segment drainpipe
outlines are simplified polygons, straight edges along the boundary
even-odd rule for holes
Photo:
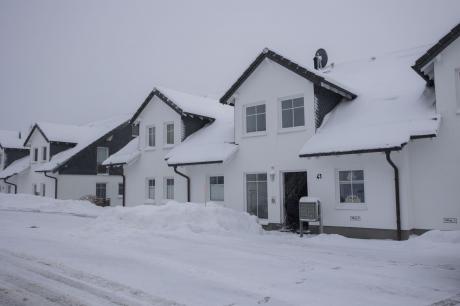
[[[43,172],[45,177],[47,177],[53,179],[55,182],[55,199],[59,198],[57,197],[58,193],[58,181],[57,177],[50,176],[46,173],[48,172],[47,171]]]
[[[7,181],[7,179],[8,179],[12,176],[7,176],[9,177],[3,178],[3,180],[5,183],[14,187],[14,193],[17,194],[17,184],[12,183]]]
[[[177,170],[177,165],[174,165],[173,168],[175,173],[183,177],[187,180],[187,201],[190,202],[191,200],[190,181],[190,177],[182,173]]]
[[[400,201],[399,179],[399,169],[391,159],[391,150],[387,150],[386,152],[385,150],[386,159],[393,169],[394,171],[395,196],[396,208],[396,212],[397,232],[397,238],[400,242],[402,239],[401,222]]]

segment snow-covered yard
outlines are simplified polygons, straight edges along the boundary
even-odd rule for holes
[[[2,195],[0,197],[0,305],[266,305],[427,305],[444,300],[443,305],[451,305],[460,300],[460,233],[435,231],[403,242],[349,239],[334,235],[323,235],[300,238],[296,235],[262,231],[253,218],[248,215],[218,207],[172,203],[161,207],[109,208],[95,207],[86,202],[54,200],[24,195]]]

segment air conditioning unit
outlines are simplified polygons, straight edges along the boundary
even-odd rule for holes
[[[321,206],[319,198],[309,197],[302,197],[299,201],[299,213],[300,235],[302,238],[303,234],[303,222],[319,222],[320,232],[321,234],[323,231],[322,221],[321,214]]]

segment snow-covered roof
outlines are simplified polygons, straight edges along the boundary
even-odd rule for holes
[[[221,112],[225,110],[225,107],[216,102],[217,100],[212,98],[191,94],[181,92],[168,88],[156,86],[139,108],[131,119],[133,123],[146,106],[152,99],[155,95],[159,98],[182,116],[192,116],[201,117],[207,119],[210,121],[214,120]]]
[[[116,165],[127,164],[133,161],[139,156],[141,152],[138,145],[139,145],[139,138],[137,137],[133,139],[130,142],[117,152],[113,154],[107,159],[103,162],[103,165]]]
[[[433,136],[437,134],[441,117],[435,112],[435,95],[433,89],[426,88],[425,83],[411,68],[416,58],[423,52],[425,48],[417,48],[409,50],[396,52],[366,59],[337,64],[322,73],[331,76],[343,83],[357,93],[358,97],[352,101],[343,101],[330,113],[326,117],[316,134],[307,141],[299,152],[301,156],[314,156],[340,154],[387,149],[399,149],[414,137]]]
[[[13,162],[7,167],[4,170],[0,171],[0,179],[4,179],[14,175],[22,173],[30,167],[30,160],[29,156],[26,156]]]
[[[23,145],[23,139],[19,138],[19,132],[15,131],[0,130],[0,147],[4,148],[21,149],[26,149]]]
[[[53,156],[50,161],[35,168],[35,171],[39,172],[50,171],[54,171],[78,153],[102,137],[128,120],[128,116],[119,116],[95,122],[80,126],[73,126],[65,130],[68,132],[79,133],[73,136],[61,134],[62,138],[59,139],[75,139],[71,142],[77,142],[76,146],[61,152]],[[51,127],[53,125],[47,125],[47,127]]]
[[[181,143],[173,148],[165,157],[167,161],[168,165],[183,165],[213,163],[221,163],[227,160],[237,151],[238,147],[234,142],[234,124],[233,107],[221,104],[222,110],[214,122],[204,127],[190,136]]]

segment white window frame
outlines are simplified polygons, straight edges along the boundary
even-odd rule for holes
[[[118,183],[117,188],[117,194],[118,198],[123,198],[123,193],[120,194],[120,185],[123,185],[123,192],[124,190],[124,183]]]
[[[171,177],[164,177],[163,180],[163,197],[165,201],[174,200],[175,200],[175,192],[176,182],[174,177],[170,176]],[[167,180],[168,180],[171,179],[173,180],[173,187],[172,194],[172,198],[168,198],[167,189]]]
[[[157,197],[157,185],[158,187],[157,181],[155,177],[147,177],[145,180],[145,203],[151,204],[155,202]],[[150,187],[149,183],[152,179],[155,183],[153,191],[153,195],[154,195],[153,199],[149,198],[150,194],[149,193],[149,187]]]
[[[299,94],[295,95],[280,97],[277,100],[278,125],[278,132],[281,133],[293,132],[306,130],[307,124],[307,116],[306,109],[305,96],[302,94]],[[300,126],[289,127],[283,128],[282,121],[282,102],[286,100],[291,100],[296,99],[298,98],[303,98],[304,118],[304,125]]]
[[[5,155],[3,150],[1,148],[0,151],[0,170],[3,170],[4,158]],[[9,184],[8,186],[10,186]]]
[[[456,92],[456,114],[459,115],[460,115],[460,67],[455,69],[455,74]]]
[[[39,148],[37,147],[33,147],[31,151],[32,157],[32,163],[37,163],[39,160]]]
[[[109,175],[109,167],[105,166],[106,172],[99,172],[98,167],[101,166],[104,161],[104,159],[100,164],[97,160],[98,153],[99,149],[106,149],[106,153],[107,152],[105,160],[110,156],[110,151],[109,147],[105,146],[97,146],[96,149],[96,160],[97,166],[96,164],[97,170],[97,175]]]
[[[268,126],[267,116],[268,114],[268,104],[264,101],[260,101],[258,102],[242,105],[242,111],[243,133],[243,137],[264,136],[267,136]],[[260,106],[258,105],[265,105],[265,130],[263,131],[247,132],[247,123],[246,118],[247,108],[256,106]]]
[[[152,149],[156,148],[157,140],[156,133],[156,129],[155,125],[147,125],[145,128],[146,133],[145,140],[145,147],[148,151],[148,149]],[[150,129],[152,129],[153,127],[154,134],[153,138],[154,142],[154,144],[152,147],[150,144]]]
[[[47,146],[43,146],[42,148],[41,146],[41,151],[42,159],[40,159],[44,162],[47,161],[48,150]]]
[[[368,193],[366,192],[366,188],[368,180],[367,181],[366,170],[363,168],[355,167],[351,167],[349,168],[339,168],[335,169],[335,175],[336,197],[336,209],[339,210],[367,210],[368,208]],[[341,203],[340,200],[340,186],[339,175],[340,171],[363,171],[363,175],[364,177],[363,182],[364,186],[365,202],[361,203]]]
[[[208,196],[207,196],[209,201],[217,202],[221,202],[225,201],[225,176],[222,174],[218,174],[214,175],[209,175],[207,179],[208,185]],[[223,198],[220,200],[216,200],[211,198],[211,178],[213,178],[214,177],[223,177],[224,181],[223,184],[216,184],[219,185],[223,185]]]
[[[46,185],[45,183],[41,183],[41,196],[45,197],[46,195]]]
[[[163,144],[165,148],[169,148],[174,146],[175,144],[175,133],[176,135],[175,126],[175,122],[171,121],[167,122],[164,122],[163,129]],[[168,125],[172,125],[173,127],[173,142],[172,144],[168,144],[167,141],[167,129]]]
[[[106,182],[96,182],[95,187],[95,193],[97,198],[97,191],[98,187],[97,189],[98,184],[102,184],[105,185],[105,198],[103,199],[107,199],[108,197],[108,183]]]
[[[33,195],[38,196],[40,195],[40,190],[39,192],[38,184],[35,183],[32,185],[33,189]]]
[[[248,209],[248,205],[247,182],[247,175],[256,174],[254,175],[262,174],[266,174],[267,176],[266,180],[267,188],[267,219],[263,219],[256,216],[257,217],[260,224],[266,225],[269,223],[270,211],[270,189],[269,178],[269,174],[266,170],[263,170],[259,171],[243,172],[244,196],[245,209],[247,213],[249,213]]]

